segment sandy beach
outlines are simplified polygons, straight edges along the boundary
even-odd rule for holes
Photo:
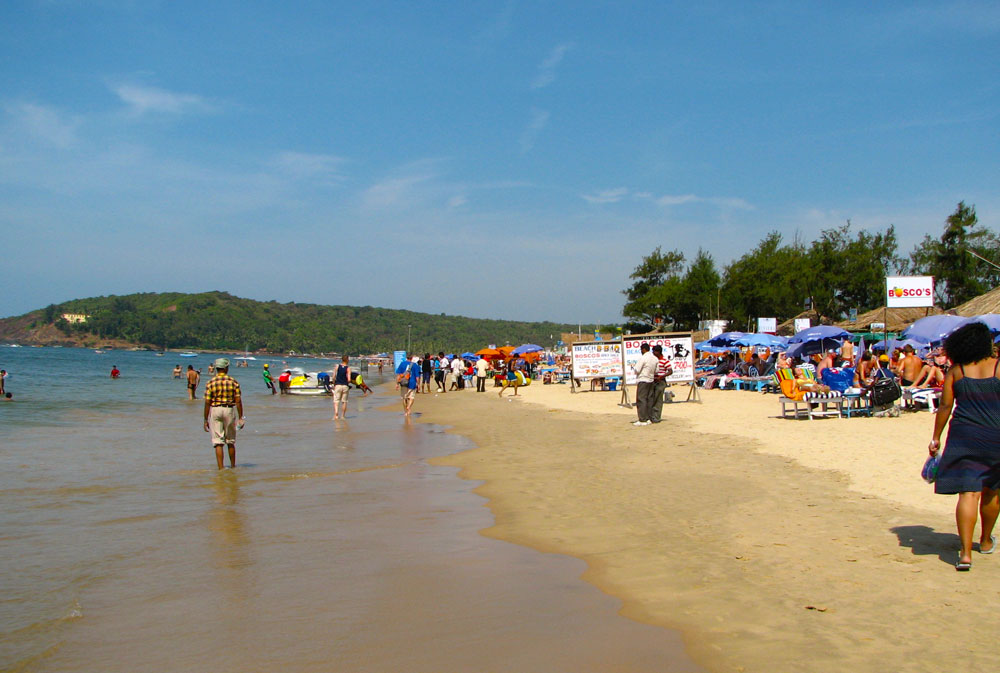
[[[1000,589],[1000,558],[975,554],[972,573],[955,573],[958,543],[953,518],[954,496],[938,496],[918,477],[934,419],[926,410],[892,418],[781,420],[777,396],[737,391],[703,391],[701,403],[664,404],[663,424],[633,428],[634,410],[618,406],[621,392],[571,392],[569,386],[535,384],[511,398],[469,391],[418,396],[415,408],[423,421],[443,424],[475,441],[476,449],[437,460],[460,467],[462,477],[483,482],[476,491],[487,498],[496,522],[482,534],[551,552],[578,557],[588,564],[582,579],[625,601],[622,614],[637,621],[681,630],[693,659],[710,671],[925,671],[990,666],[994,659],[994,602]]]

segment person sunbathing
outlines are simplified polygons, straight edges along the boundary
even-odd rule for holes
[[[908,387],[917,388],[940,387],[943,385],[945,374],[933,361],[925,363],[911,386]]]

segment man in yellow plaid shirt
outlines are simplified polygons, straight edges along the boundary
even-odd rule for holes
[[[219,470],[224,467],[223,444],[227,444],[230,466],[234,468],[236,464],[236,448],[235,443],[237,426],[241,430],[245,424],[240,386],[236,380],[228,376],[230,361],[226,358],[219,358],[214,362],[216,374],[206,386],[204,394],[204,430],[211,433]]]

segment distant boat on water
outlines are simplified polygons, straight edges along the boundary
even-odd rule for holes
[[[198,353],[190,352],[184,352],[179,354],[179,357],[196,357]]]

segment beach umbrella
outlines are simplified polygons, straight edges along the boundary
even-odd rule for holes
[[[876,351],[885,351],[889,354],[897,348],[902,349],[908,345],[914,348],[916,351],[923,352],[929,349],[929,342],[912,339],[889,339],[887,348],[885,341],[879,341],[871,346],[871,350]]]
[[[733,331],[735,332],[724,332],[707,340],[708,344],[715,347],[732,346],[739,339],[748,336],[747,333]]]
[[[462,353],[460,357],[463,359],[476,360],[481,359],[475,353],[469,352],[464,352],[466,353]]]
[[[695,349],[699,351],[711,353],[723,353],[736,348],[731,346],[714,346],[710,343],[710,339],[696,344],[694,345]]]
[[[517,355],[523,355],[523,354],[539,352],[544,350],[542,347],[534,344],[524,344],[512,350],[512,354]]]
[[[495,349],[488,348],[484,348],[475,352],[475,355],[488,358],[499,357],[503,355],[499,350]]]
[[[1000,314],[989,313],[977,316],[972,320],[981,322],[987,325],[994,334],[1000,334]]]
[[[762,347],[767,347],[773,350],[785,350],[789,346],[786,338],[766,333],[752,333],[735,340],[734,344],[739,346]]]
[[[851,336],[849,332],[841,328],[830,325],[818,325],[800,331],[788,339],[788,344],[804,343],[826,339],[836,339],[840,341]]]
[[[801,330],[788,340],[789,347],[787,353],[792,357],[815,354],[840,347],[844,339],[850,337],[850,333],[843,329],[827,325],[821,325]]]
[[[951,332],[974,319],[945,314],[924,317],[916,321],[904,330],[902,334],[903,338],[909,338],[928,343],[933,346],[940,344]]]

